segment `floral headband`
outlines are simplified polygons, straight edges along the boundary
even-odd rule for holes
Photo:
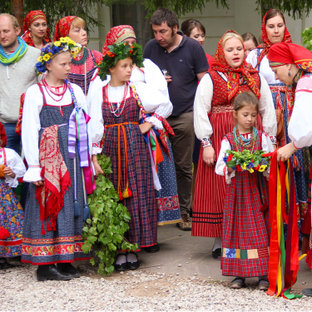
[[[58,40],[48,44],[41,49],[41,54],[37,60],[36,67],[38,73],[42,73],[46,71],[47,70],[46,65],[46,64],[50,63],[53,58],[53,57],[62,52],[70,52],[71,56],[74,57],[78,54],[81,48],[81,45],[72,40],[68,37],[62,37]]]
[[[107,75],[109,73],[109,69],[115,66],[119,60],[125,59],[129,57],[132,59],[133,63],[139,67],[143,67],[143,62],[142,47],[135,43],[130,45],[125,42],[123,43],[119,43],[108,46],[108,50],[103,57],[101,61],[98,65],[99,70],[98,74],[101,80],[105,80]]]

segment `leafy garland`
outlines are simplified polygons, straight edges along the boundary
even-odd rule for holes
[[[114,262],[117,254],[117,250],[130,250],[135,251],[139,247],[130,243],[125,240],[124,235],[129,229],[129,225],[130,217],[127,208],[120,203],[119,197],[112,183],[107,177],[112,171],[110,158],[100,154],[98,157],[98,162],[102,169],[104,174],[97,177],[96,182],[96,189],[88,198],[88,202],[92,218],[86,220],[86,224],[83,229],[83,233],[84,243],[82,247],[83,252],[89,254],[93,249],[94,257],[90,261],[91,265],[98,265],[98,273],[103,274],[111,274],[114,270]]]
[[[131,45],[125,42],[123,43],[114,44],[107,47],[109,49],[103,57],[101,61],[98,65],[99,70],[98,74],[101,80],[105,80],[110,68],[116,66],[117,62],[121,60],[125,59],[129,57],[134,61],[132,62],[139,67],[143,67],[143,60],[142,49],[141,45],[135,43]]]
[[[262,172],[267,169],[270,163],[269,157],[262,151],[257,150],[252,153],[247,149],[246,149],[241,152],[239,151],[227,150],[226,155],[223,159],[227,167],[237,171],[248,171],[252,173],[256,171]]]
[[[41,49],[41,53],[37,60],[36,67],[38,73],[42,73],[46,71],[47,70],[46,65],[46,64],[50,63],[54,56],[62,52],[70,52],[72,57],[74,57],[80,52],[81,46],[81,45],[77,43],[68,37],[61,37],[59,41],[56,41],[49,43]]]

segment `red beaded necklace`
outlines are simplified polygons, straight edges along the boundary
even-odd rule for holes
[[[126,83],[124,87],[124,94],[121,102],[114,103],[109,101],[108,92],[108,83],[104,88],[103,92],[104,97],[103,101],[107,103],[111,113],[116,117],[120,117],[124,109],[125,105],[125,101],[128,91],[128,83]],[[115,109],[113,104],[115,104]]]
[[[42,81],[42,83],[46,90],[48,95],[55,101],[58,102],[60,102],[63,98],[67,89],[67,84],[64,82],[63,86],[53,88],[56,90],[54,92],[52,88],[52,87],[49,86],[45,78]],[[59,99],[55,99],[52,95],[52,94],[60,97]],[[63,89],[63,91],[59,92],[59,91],[62,87]]]

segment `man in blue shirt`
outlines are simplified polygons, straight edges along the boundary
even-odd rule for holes
[[[208,70],[208,63],[204,51],[198,42],[185,36],[178,31],[179,25],[177,17],[170,9],[161,8],[155,11],[151,18],[151,24],[155,38],[149,41],[146,45],[144,51],[144,58],[150,59],[161,68],[164,74],[168,83],[168,88],[171,101],[173,105],[173,110],[172,115],[168,118],[168,122],[175,132],[175,136],[170,137],[174,156],[176,171],[179,198],[182,220],[177,226],[183,230],[191,230],[191,221],[190,217],[191,205],[192,179],[192,157],[194,142],[193,111],[193,106],[194,98],[198,82]]]

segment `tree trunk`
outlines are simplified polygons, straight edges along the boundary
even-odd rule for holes
[[[19,23],[22,29],[24,18],[24,5],[23,0],[11,0],[11,11],[12,15],[13,15],[17,18]]]

